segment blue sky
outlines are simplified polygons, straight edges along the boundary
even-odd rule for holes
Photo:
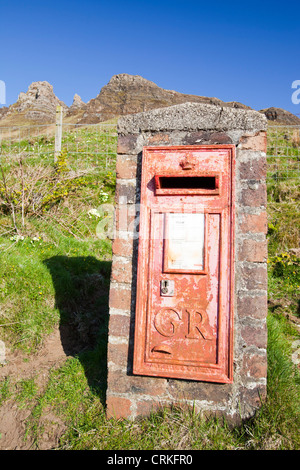
[[[146,1],[126,0],[122,1],[90,0],[80,1],[74,0],[28,1],[0,0],[0,34],[1,46],[0,79],[6,83],[6,105],[16,102],[19,92],[26,91],[32,81],[45,80],[53,85],[55,94],[68,105],[72,104],[73,94],[78,93],[85,102],[96,96],[113,75],[120,73],[140,75],[163,88],[191,94],[217,97],[225,101],[237,100],[256,109],[273,106],[280,107],[300,115],[300,106],[292,103],[292,82],[300,79],[300,2],[240,1],[227,1],[162,0]]]

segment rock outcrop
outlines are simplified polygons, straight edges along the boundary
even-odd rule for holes
[[[0,121],[7,113],[9,108],[7,107],[4,107],[0,108]]]
[[[41,123],[48,123],[55,122],[56,109],[57,105],[61,105],[65,111],[69,108],[60,100],[56,96],[53,91],[53,86],[45,81],[39,81],[37,82],[33,82],[29,87],[27,92],[21,92],[16,103],[10,106],[4,117],[5,121],[9,118],[10,122],[15,119],[16,123],[21,119],[25,121]]]
[[[300,125],[300,118],[289,112],[283,109],[274,107],[270,107],[270,108],[260,110],[261,113],[265,114],[268,120],[276,124],[291,125]]]
[[[82,109],[86,108],[86,105],[78,94],[75,94],[73,100],[73,102],[68,111],[69,114],[75,113],[82,110]]]
[[[162,89],[154,83],[138,75],[119,74],[112,77],[108,84],[103,87],[98,96],[87,103],[85,111],[81,119],[80,123],[94,123],[111,119],[117,116],[131,114],[188,102],[194,102],[219,105],[240,108],[250,108],[238,102],[226,103],[219,99],[179,93],[175,91]]]

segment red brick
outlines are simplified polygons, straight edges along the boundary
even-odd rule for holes
[[[111,279],[115,281],[126,283],[131,283],[132,277],[132,267],[131,260],[124,258],[122,260],[116,259],[114,257],[112,265],[111,278]]]
[[[130,182],[128,180],[118,180],[116,186],[115,200],[120,203],[124,205],[127,203],[128,204],[132,204],[135,202],[136,198],[136,187]],[[124,182],[128,181],[127,182],[126,184],[121,184],[121,181]]]
[[[113,391],[121,393],[132,393],[152,396],[156,396],[163,395],[166,389],[166,380],[164,379],[151,377],[129,376],[124,373],[120,373],[115,371],[111,371],[108,375],[108,388]]]
[[[127,289],[122,289],[121,287],[117,286],[111,284],[110,289],[109,300],[109,304],[111,308],[116,308],[126,310],[130,310],[131,306],[131,290]]]
[[[253,136],[242,136],[240,140],[239,148],[246,150],[248,150],[261,151],[266,153],[267,149],[267,135],[265,131],[260,131],[260,132]]]
[[[138,225],[138,219],[136,224],[134,220],[138,217],[134,209],[134,206],[130,204],[120,204],[116,207],[115,212],[115,227],[118,234],[118,231],[123,231],[127,232],[132,231],[136,229],[136,225]]]
[[[242,214],[241,219],[240,230],[244,233],[262,233],[266,234],[268,229],[267,224],[267,211],[263,211],[259,213],[261,214]]]
[[[119,239],[118,238],[113,241],[112,248],[112,250],[113,254],[121,256],[129,257],[132,256],[133,250],[133,239],[129,240]]]
[[[112,362],[118,366],[125,368],[127,366],[128,360],[128,345],[126,344],[116,344],[108,343],[107,356],[107,360],[108,362]]]
[[[262,241],[258,241],[250,239],[245,239],[239,248],[238,253],[238,259],[243,261],[256,262],[267,262],[267,244],[266,240]]]
[[[123,157],[119,156],[117,160],[116,167],[116,172],[117,178],[127,179],[127,178],[131,179],[136,177],[137,168],[137,164],[136,159],[135,159],[128,157]]]
[[[131,413],[131,402],[129,399],[118,397],[113,396],[109,396],[107,399],[107,409],[106,413],[108,418],[116,418],[114,419],[126,418],[130,417]]]
[[[109,326],[109,335],[113,336],[128,337],[129,337],[130,325],[130,317],[128,317],[124,315],[110,315]]]
[[[237,302],[238,315],[242,318],[248,316],[257,319],[262,319],[266,317],[267,313],[267,295],[263,295],[261,296],[257,296],[253,297],[249,296],[238,297]]]
[[[261,183],[255,183],[253,184],[257,187],[249,187],[241,190],[241,201],[242,205],[252,207],[257,207],[266,206],[267,202],[267,198],[266,185]]]
[[[241,268],[240,276],[242,277],[242,281],[244,281],[245,287],[248,290],[267,290],[267,271],[265,267],[260,265],[252,267],[246,266]]]
[[[124,136],[120,135],[118,136],[117,151],[118,154],[126,154],[132,152],[135,148],[137,143],[138,135],[134,134]]]
[[[266,170],[267,166],[266,159],[265,157],[261,157],[259,158],[253,159],[246,163],[245,162],[241,162],[239,166],[239,170],[240,176],[241,179],[250,180],[248,179],[258,180],[265,179],[266,177]]]
[[[242,325],[241,330],[241,335],[247,346],[255,346],[259,348],[263,348],[266,349],[267,347],[267,329],[266,325],[264,325],[260,327],[255,327],[248,325]]]
[[[225,133],[221,132],[212,132],[209,138],[209,142],[213,144],[231,144],[232,142],[232,138]]]
[[[249,375],[254,378],[263,378],[267,376],[267,360],[266,356],[256,355],[252,355],[254,356],[245,356],[243,362],[243,372],[245,376],[249,377]]]
[[[188,400],[192,401],[196,400],[203,401],[208,401],[212,403],[222,403],[227,401],[230,399],[231,389],[231,385],[225,384],[217,388],[215,384],[207,382],[189,381],[176,380],[170,379],[168,385],[168,395],[172,397],[173,401],[182,400]]]
[[[267,397],[267,390],[265,385],[259,384],[253,389],[241,388],[240,392],[240,396],[239,400],[241,413],[245,418],[248,416],[250,417],[253,416],[253,411],[261,407],[262,403]]]
[[[142,401],[138,401],[137,404],[137,415],[140,416],[148,416],[153,412],[155,412],[161,409],[162,407],[163,406],[159,403],[152,400],[144,400]]]
[[[169,142],[169,135],[166,133],[158,133],[149,137],[148,141],[149,145],[155,144],[168,144]]]
[[[221,132],[201,131],[196,131],[198,132],[193,132],[189,133],[185,136],[184,141],[183,143],[188,145],[201,144],[230,144],[232,143],[232,139],[225,133]]]

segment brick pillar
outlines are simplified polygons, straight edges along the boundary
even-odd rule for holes
[[[235,423],[253,415],[266,394],[267,360],[267,331],[266,327],[267,305],[267,248],[266,235],[267,227],[266,204],[266,134],[267,122],[265,116],[255,111],[195,103],[187,103],[120,118],[118,125],[118,143],[115,227],[110,294],[110,318],[109,323],[107,409],[107,416],[132,418],[148,414],[159,407],[172,404],[192,405],[200,412],[222,414]],[[234,330],[234,376],[232,385],[153,377],[133,376],[132,371],[135,312],[140,183],[143,146],[196,145],[235,144],[236,148],[235,283]]]

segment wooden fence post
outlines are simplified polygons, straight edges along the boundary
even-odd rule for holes
[[[59,155],[61,151],[62,137],[62,131],[63,111],[62,106],[58,105],[56,109],[56,119],[55,140],[55,144],[54,159],[54,163],[56,163]]]

